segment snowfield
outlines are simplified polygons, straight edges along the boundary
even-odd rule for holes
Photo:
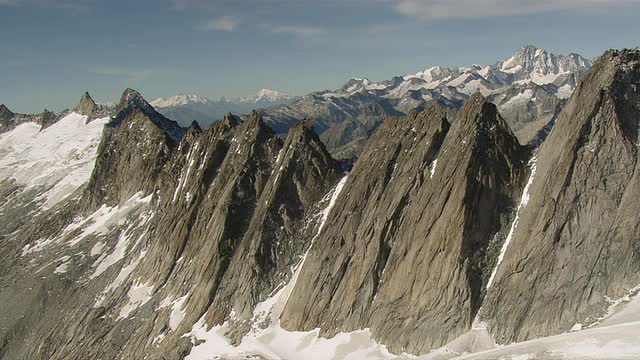
[[[0,178],[13,178],[19,184],[29,188],[43,187],[48,190],[35,200],[42,201],[42,207],[46,209],[51,207],[71,194],[79,187],[88,181],[92,173],[103,128],[110,118],[97,119],[87,124],[87,117],[76,113],[71,113],[46,129],[40,130],[40,125],[32,122],[23,123],[10,132],[0,135]]]

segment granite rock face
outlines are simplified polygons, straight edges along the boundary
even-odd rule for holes
[[[32,219],[33,225],[5,223],[5,230],[21,230],[3,250],[14,262],[4,263],[7,273],[14,274],[22,267],[41,269],[36,272],[22,271],[19,280],[36,291],[0,291],[0,300],[9,305],[1,334],[3,341],[0,353],[9,358],[55,359],[96,357],[101,358],[184,358],[193,344],[190,339],[181,337],[201,318],[212,326],[233,319],[234,326],[229,338],[240,337],[250,329],[254,307],[290,278],[292,267],[298,265],[312,238],[308,234],[318,222],[317,211],[327,193],[343,175],[339,165],[328,153],[308,122],[302,122],[292,128],[284,142],[254,113],[241,123],[231,114],[204,131],[195,125],[185,130],[155,112],[137,92],[128,88],[117,107],[118,112],[104,128],[93,173],[85,187],[72,198]],[[2,210],[12,214],[20,211],[19,202],[15,201]],[[10,194],[17,190],[9,181],[0,190]],[[40,309],[30,313],[28,322],[20,319],[30,309]],[[2,281],[19,281],[16,277],[2,277]],[[42,346],[22,346],[24,341]],[[176,321],[176,312],[185,314]],[[74,257],[65,254],[74,250]]]
[[[342,331],[370,328],[374,337],[394,351],[417,353],[441,346],[469,329],[481,303],[489,254],[487,250],[495,236],[507,223],[521,187],[528,150],[520,146],[493,104],[488,103],[479,93],[470,98],[450,125],[443,108],[434,106],[418,114],[387,122],[373,135],[351,173],[324,230],[316,241],[281,319],[285,328],[307,330],[320,327],[322,334],[330,336]]]
[[[230,114],[203,130],[196,122],[186,129],[156,112],[135,90],[125,90],[112,118],[83,123],[101,109],[86,93],[70,118],[78,126],[100,125],[83,149],[96,152],[83,184],[76,184],[68,196],[44,209],[42,187],[29,187],[9,176],[0,183],[0,359],[138,358],[183,360],[202,340],[192,334],[220,326],[229,342],[246,344],[244,336],[276,324],[292,332],[318,329],[322,337],[367,328],[374,339],[395,353],[422,354],[458,339],[479,325],[500,344],[566,332],[576,324],[593,325],[606,315],[610,301],[628,295],[640,282],[638,143],[640,139],[640,50],[607,51],[582,80],[561,113],[548,122],[555,124],[542,144],[523,145],[499,111],[505,98],[494,97],[495,105],[479,93],[472,94],[456,112],[436,103],[396,117],[385,106],[372,104],[363,112],[372,116],[334,129],[336,136],[346,138],[372,135],[351,145],[363,148],[348,175],[329,153],[309,120],[297,121],[283,139],[257,111],[241,119]],[[0,120],[8,133],[25,118],[0,105]],[[540,96],[558,90],[554,85],[524,85],[508,99],[529,90]],[[0,160],[14,147],[0,136]],[[287,294],[275,312],[274,294],[286,290]],[[346,90],[378,86],[355,80]],[[41,134],[57,129],[41,117]],[[29,160],[41,168],[49,163],[47,157]],[[572,66],[558,62],[552,73]],[[54,148],[73,158],[77,152]],[[385,114],[385,121],[372,120]]]
[[[606,312],[610,299],[620,298],[640,283],[640,259],[638,231],[640,203],[638,168],[638,152],[640,101],[640,52],[636,50],[608,51],[599,59],[577,88],[571,100],[562,113],[549,137],[536,154],[536,171],[528,196],[530,200],[520,215],[517,227],[484,305],[482,315],[490,324],[497,341],[505,343],[567,331],[577,323],[585,326],[593,323]]]
[[[98,150],[99,155],[93,172],[83,198],[86,203],[86,207],[93,210],[103,204],[112,205],[121,204],[139,191],[148,196],[155,188],[156,182],[172,151],[184,134],[185,130],[155,111],[135,90],[127,89],[123,94],[121,100],[116,109],[117,113],[106,126]]]

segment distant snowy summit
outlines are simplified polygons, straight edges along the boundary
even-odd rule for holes
[[[240,101],[251,102],[269,101],[273,102],[290,100],[292,97],[287,94],[275,90],[267,89],[261,89],[255,96],[251,97],[241,98]]]
[[[191,94],[181,94],[165,98],[159,98],[149,103],[158,111],[169,118],[174,119],[184,126],[188,126],[194,120],[198,121],[201,125],[207,125],[221,118],[226,114],[230,112],[236,114],[246,114],[257,108],[267,108],[272,106],[284,104],[290,101],[292,97],[282,92],[270,89],[261,89],[256,95],[247,97],[231,98],[222,97],[216,101],[202,96]]]
[[[466,67],[451,67],[434,66],[413,74],[395,77],[391,80],[375,83],[365,78],[353,78],[337,91],[327,94],[329,96],[347,96],[363,92],[374,92],[387,98],[401,98],[414,91],[425,90],[429,92],[434,90],[440,93],[452,93],[452,98],[456,95],[469,95],[478,91],[487,96],[511,85],[532,83],[539,85],[555,84],[560,97],[564,97],[574,89],[578,78],[591,67],[591,61],[577,54],[557,55],[531,45],[519,49],[513,56],[491,65],[474,65]],[[569,87],[559,91],[564,84]]]
[[[173,96],[166,98],[159,98],[152,101],[150,103],[153,107],[158,108],[168,107],[175,106],[180,106],[194,104],[205,104],[213,102],[213,101],[205,97],[197,95],[190,94],[184,95],[185,94],[181,94]]]

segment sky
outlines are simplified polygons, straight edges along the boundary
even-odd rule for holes
[[[148,100],[179,94],[197,94],[211,98],[249,96],[266,87],[295,95],[303,95],[313,91],[338,88],[351,77],[366,77],[374,81],[389,79],[393,76],[416,72],[432,65],[459,66],[490,64],[508,57],[520,47],[530,44],[558,53],[578,53],[589,58],[597,56],[609,48],[635,47],[640,45],[640,0],[263,0],[0,0],[0,101],[16,112],[38,112],[46,108],[56,111],[76,105],[82,93],[88,90],[98,102],[115,102],[127,86],[139,90]]]

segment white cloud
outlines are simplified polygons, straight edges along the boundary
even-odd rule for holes
[[[230,16],[223,16],[212,20],[206,23],[202,26],[202,30],[209,31],[222,31],[231,32],[235,30],[240,22],[237,18]]]
[[[527,15],[557,11],[583,11],[612,6],[638,4],[640,0],[397,0],[394,7],[397,12],[404,15],[421,18],[469,18],[522,15]]]

